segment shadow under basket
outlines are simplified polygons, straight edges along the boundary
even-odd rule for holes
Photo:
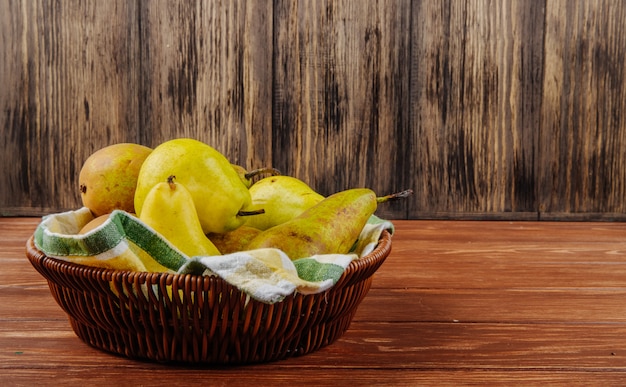
[[[372,276],[391,252],[391,235],[384,231],[375,250],[363,258],[351,262],[335,286],[323,293],[310,295],[296,294],[274,304],[267,304],[251,299],[243,292],[216,276],[121,271],[84,266],[48,257],[36,248],[31,237],[26,244],[26,254],[34,268],[47,279],[52,295],[69,317],[70,324],[78,337],[93,347],[130,358],[174,363],[245,364],[273,361],[307,354],[334,342],[347,330],[360,303],[370,289]]]

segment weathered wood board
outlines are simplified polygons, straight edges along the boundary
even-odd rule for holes
[[[81,206],[76,183],[82,162],[96,149],[117,142],[138,142],[152,147],[172,137],[193,137],[213,145],[234,162],[252,168],[271,165],[303,180],[324,195],[355,186],[369,186],[382,194],[407,188],[415,189],[412,199],[381,205],[379,215],[395,219],[432,218],[626,220],[626,66],[626,7],[618,1],[576,2],[565,1],[521,2],[470,0],[434,2],[420,1],[255,1],[173,3],[165,1],[63,1],[54,3],[11,0],[0,3],[0,83],[5,87],[0,96],[0,161],[5,174],[0,190],[0,215],[39,215]]]

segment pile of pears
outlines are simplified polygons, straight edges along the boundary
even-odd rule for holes
[[[353,247],[367,221],[376,210],[378,203],[411,195],[411,190],[378,198],[369,188],[353,188],[324,197],[298,178],[282,175],[273,168],[262,168],[251,171],[232,163],[221,153],[206,143],[191,138],[179,138],[163,142],[153,149],[136,144],[126,143],[114,144],[96,151],[84,163],[79,176],[82,204],[93,212],[94,220],[85,226],[79,233],[88,232],[103,222],[113,210],[118,209],[134,214],[187,256],[213,256],[254,249],[269,248],[280,248],[293,260],[320,254],[338,253],[345,254]]]

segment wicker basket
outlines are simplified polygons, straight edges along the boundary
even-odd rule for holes
[[[256,301],[220,278],[209,276],[121,271],[89,267],[47,257],[34,246],[32,236],[27,242],[26,253],[34,268],[47,279],[52,295],[69,317],[70,324],[78,337],[93,347],[132,358],[174,363],[241,364],[272,361],[306,354],[332,343],[347,330],[358,306],[369,290],[373,275],[391,251],[391,235],[385,230],[375,250],[361,259],[352,262],[334,287],[324,293],[312,295],[296,294],[274,304],[267,304]]]

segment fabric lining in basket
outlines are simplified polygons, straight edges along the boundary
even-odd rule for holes
[[[80,233],[81,228],[93,219],[90,209],[84,208],[45,216],[34,233],[34,245],[49,257],[88,266],[133,271],[215,275],[244,291],[254,299],[268,303],[274,303],[295,292],[309,294],[324,292],[335,284],[351,261],[368,254],[377,244],[383,229],[393,233],[393,223],[372,215],[359,234],[353,250],[346,254],[319,254],[292,260],[283,251],[273,248],[258,249],[213,256],[187,256],[152,228],[133,215],[116,209],[97,227],[86,233]]]

